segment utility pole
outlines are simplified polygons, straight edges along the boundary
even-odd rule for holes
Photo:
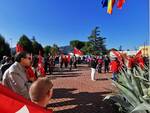
[[[11,58],[12,56],[12,38],[10,38],[10,42],[11,54]]]

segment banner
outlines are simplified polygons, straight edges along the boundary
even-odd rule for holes
[[[4,86],[0,84],[0,113],[53,113],[52,110],[48,110],[35,104],[30,101],[26,99],[20,95],[12,91]]]
[[[81,55],[83,55],[83,52],[80,50],[76,48],[74,48],[74,54]]]

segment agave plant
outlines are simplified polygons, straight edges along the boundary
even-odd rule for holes
[[[131,71],[124,68],[123,68],[119,71],[121,72],[117,74],[117,81],[113,81],[113,83],[118,90],[119,91],[118,94],[110,95],[107,96],[103,99],[112,99],[115,103],[115,104],[119,106],[121,111],[125,113],[150,113],[150,80],[149,71],[148,67],[145,67],[145,68],[143,71],[140,67],[136,66],[135,68],[134,66],[132,73]]]

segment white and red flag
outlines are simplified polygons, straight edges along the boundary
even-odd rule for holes
[[[74,48],[74,54],[81,55],[83,55],[83,52],[75,47]]]
[[[48,109],[50,110],[48,110],[37,105],[26,99],[20,95],[17,94],[4,86],[0,84],[0,113],[53,113],[52,110]]]

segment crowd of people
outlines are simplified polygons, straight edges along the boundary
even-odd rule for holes
[[[139,56],[141,57],[133,56],[128,56],[124,58],[120,59],[119,57],[111,57],[107,55],[102,56],[82,57],[83,58],[78,57],[78,59],[74,54],[72,57],[68,55],[62,55],[53,57],[53,56],[48,55],[48,56],[43,58],[41,55],[37,56],[33,56],[30,54],[24,51],[18,53],[12,58],[4,56],[2,60],[1,59],[0,72],[0,76],[1,84],[2,84],[13,91],[21,95],[27,99],[28,99],[34,103],[45,108],[49,101],[52,96],[52,90],[53,85],[50,79],[45,75],[48,74],[52,74],[56,64],[59,64],[60,71],[64,66],[64,68],[68,68],[71,72],[72,68],[72,67],[77,68],[77,64],[82,62],[84,63],[88,63],[91,67],[91,80],[96,81],[95,76],[96,70],[99,74],[104,73],[112,72],[112,76],[113,80],[116,80],[116,74],[119,73],[119,69],[123,66],[125,66],[132,74],[132,70],[135,65],[139,65],[143,70],[145,65],[149,66],[149,59]]]
[[[116,55],[116,56],[111,57],[111,56],[106,55],[104,56],[94,56],[89,58],[88,61],[89,64],[91,68],[91,80],[95,81],[96,70],[99,74],[102,73],[107,73],[111,72],[112,74],[112,79],[115,80],[116,80],[116,76],[120,71],[123,68],[130,72],[128,73],[133,73],[133,69],[135,66],[139,66],[140,68],[144,70],[144,68],[149,66],[149,58],[147,57],[143,57],[140,55],[138,55],[121,56],[120,57]]]
[[[42,57],[42,55],[34,56],[24,51],[21,52],[17,52],[15,56],[11,58],[7,56],[3,56],[3,58],[0,63],[0,83],[6,87],[10,89],[14,92],[20,95],[36,104],[45,108],[49,101],[52,95],[53,90],[52,89],[53,85],[49,77],[46,76],[46,74],[52,74],[54,68],[57,63],[61,71],[62,68],[68,68],[71,72],[72,68],[77,68],[77,63],[81,63],[81,59],[76,57],[75,55],[71,57],[68,55],[64,55],[56,56],[54,57],[49,55],[46,57]]]
[[[39,58],[38,61],[36,57],[33,57],[31,60],[31,56],[29,53],[25,52],[20,52],[15,55],[14,62],[9,58],[5,56],[1,62],[2,63],[3,63],[0,69],[1,71],[1,84],[15,92],[20,95],[36,104],[45,108],[49,101],[52,95],[52,89],[53,85],[50,79],[51,78],[46,77],[39,70],[39,65],[38,67]]]

